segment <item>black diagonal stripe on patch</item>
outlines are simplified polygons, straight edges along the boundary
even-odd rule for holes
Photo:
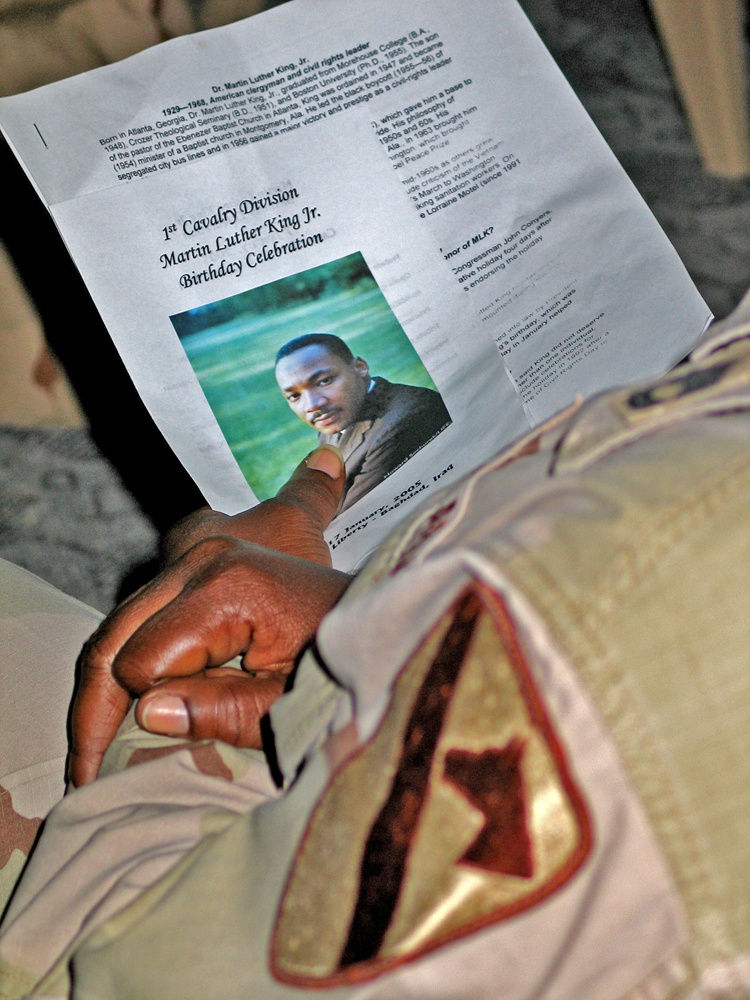
[[[424,803],[434,757],[449,705],[483,605],[474,592],[469,592],[457,602],[455,614],[436,656],[421,686],[405,731],[402,753],[390,793],[371,829],[365,848],[360,874],[360,888],[347,939],[339,961],[339,969],[372,959],[378,952],[391,921],[399,898],[408,855]]]

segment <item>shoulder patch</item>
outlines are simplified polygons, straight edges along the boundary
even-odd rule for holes
[[[665,427],[692,419],[750,410],[750,353],[747,342],[738,342],[727,346],[720,354],[677,367],[662,378],[645,384],[600,394],[589,401],[561,438],[553,456],[550,472],[556,474],[582,471],[609,454]]]
[[[481,585],[468,588],[444,614],[405,665],[395,683],[390,706],[375,736],[333,777],[314,810],[292,866],[276,920],[271,946],[271,967],[275,978],[295,986],[322,987],[367,980],[436,948],[535,906],[569,881],[591,851],[593,838],[589,812],[515,635],[514,625],[499,597]]]

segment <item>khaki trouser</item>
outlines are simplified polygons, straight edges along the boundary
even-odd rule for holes
[[[747,303],[698,350],[696,361],[651,384],[604,394],[526,438],[422,507],[383,546],[323,623],[290,691],[270,711],[277,788],[264,755],[207,742],[190,746],[143,733],[128,719],[105,761],[104,777],[67,797],[53,810],[0,929],[0,996],[173,998],[321,996],[371,998],[693,998],[750,997],[750,341]],[[34,694],[53,666],[46,659],[27,664],[19,690],[31,697],[16,709],[28,729],[49,727]],[[15,814],[39,815],[14,802]]]

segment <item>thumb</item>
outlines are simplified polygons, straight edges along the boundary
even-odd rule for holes
[[[322,445],[314,450],[295,470],[290,479],[278,491],[276,499],[299,506],[305,513],[312,526],[322,532],[329,524],[337,512],[341,502],[345,483],[345,474],[344,461],[339,449],[331,445]]]
[[[144,730],[157,734],[194,740],[217,739],[234,746],[259,748],[261,744],[260,721],[273,703],[283,692],[286,679],[284,673],[268,674],[264,677],[255,677],[233,668],[213,668],[207,675],[164,682],[144,695],[136,705],[136,721]]]
[[[274,548],[323,565],[331,565],[330,551],[322,535],[339,509],[345,486],[345,470],[343,458],[339,450],[332,445],[322,445],[316,449],[297,467],[289,480],[281,488],[274,499],[265,502],[276,532]]]
[[[344,491],[345,473],[343,457],[338,449],[329,444],[315,448],[296,469],[288,482],[284,484],[276,495],[247,510],[231,516],[207,509],[196,512],[172,529],[165,542],[166,562],[172,562],[198,542],[216,535],[226,535],[326,566],[331,566],[330,552],[322,533],[338,511]]]

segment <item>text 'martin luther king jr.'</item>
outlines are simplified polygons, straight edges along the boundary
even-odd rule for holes
[[[451,418],[439,394],[432,389],[395,383],[371,375],[366,361],[354,355],[343,340],[332,334],[310,333],[289,341],[276,354],[276,380],[290,407],[300,419],[319,432],[319,444],[335,444],[343,454],[346,470],[346,484],[340,510],[345,510],[366,494],[451,423]]]

